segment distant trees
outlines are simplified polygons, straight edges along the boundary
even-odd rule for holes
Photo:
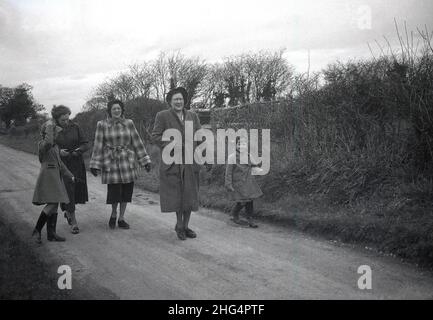
[[[37,116],[37,112],[41,111],[45,108],[40,104],[36,103],[31,92],[33,88],[29,84],[24,83],[16,87],[12,88],[0,86],[0,121],[5,124],[6,128],[10,127],[13,122],[16,125],[24,125],[30,118],[34,118]]]
[[[151,98],[164,101],[166,93],[173,87],[182,86],[188,90],[190,100],[186,102],[188,106],[193,105],[197,107],[215,107],[232,106],[249,102],[264,101],[273,101],[287,94],[289,86],[293,77],[293,69],[283,57],[284,50],[274,52],[262,51],[258,53],[250,53],[226,58],[223,62],[210,64],[197,57],[187,57],[179,51],[169,53],[161,52],[155,60],[130,65],[126,70],[98,85],[92,92],[83,108],[85,110],[99,109],[104,106],[108,99],[114,97],[127,101],[140,97]]]

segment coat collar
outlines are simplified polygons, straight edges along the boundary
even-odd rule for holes
[[[113,126],[117,124],[121,124],[122,126],[126,127],[126,119],[124,117],[116,119],[108,117],[107,120],[107,122],[109,126]]]
[[[170,107],[170,111],[172,114],[181,125],[183,126],[185,121],[188,120],[187,117],[187,110],[186,112],[185,107],[182,111],[184,116],[184,120],[182,124],[182,122],[179,118],[177,114],[172,107],[171,109]]]

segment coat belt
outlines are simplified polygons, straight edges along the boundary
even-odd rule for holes
[[[115,160],[116,158],[119,159],[122,151],[125,150],[129,151],[130,150],[127,145],[120,145],[116,146],[106,145],[105,148],[110,150],[110,153],[111,159]]]

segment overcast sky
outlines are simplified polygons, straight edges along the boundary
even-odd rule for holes
[[[180,50],[187,56],[197,55],[211,62],[218,61],[227,56],[250,51],[286,49],[285,56],[298,72],[306,72],[308,64],[308,50],[310,50],[311,70],[319,70],[337,59],[342,60],[371,57],[367,42],[375,49],[374,40],[384,43],[383,35],[395,43],[396,39],[394,17],[401,23],[406,20],[410,30],[426,25],[433,30],[433,1],[429,0],[305,0],[301,1],[287,0],[165,0],[161,1],[127,0],[0,0],[0,84],[4,86],[14,86],[25,81],[35,87],[33,91],[36,100],[50,110],[53,104],[64,104],[70,106],[74,114],[80,111],[92,88],[106,78],[115,74],[131,63],[152,59],[161,51]]]

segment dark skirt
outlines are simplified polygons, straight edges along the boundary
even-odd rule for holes
[[[124,203],[132,201],[132,197],[134,185],[134,182],[132,182],[123,184],[122,183],[116,184],[107,184],[107,199],[106,203],[109,204],[119,203],[124,202]]]
[[[73,192],[74,203],[79,204],[85,204],[88,200],[88,191],[87,184],[86,169],[83,157],[81,155],[78,157],[63,157],[61,158],[63,162],[76,179],[76,181],[73,188],[68,188],[68,196],[70,191]]]
[[[71,181],[65,182],[65,185],[68,196],[70,202],[68,204],[62,203],[61,206],[62,211],[75,212],[75,204],[85,204],[88,200],[88,190],[87,185],[86,170],[83,158],[80,156],[78,157],[63,157],[61,158],[63,162],[76,179],[75,184]]]

